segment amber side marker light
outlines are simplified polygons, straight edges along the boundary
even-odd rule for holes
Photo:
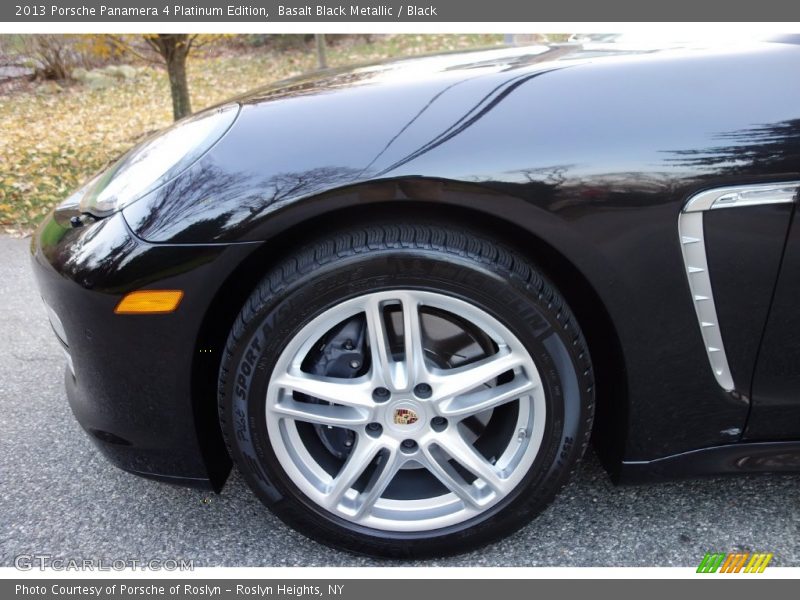
[[[183,291],[179,290],[138,290],[130,293],[123,297],[114,310],[115,314],[164,314],[174,312],[178,307],[183,297]]]

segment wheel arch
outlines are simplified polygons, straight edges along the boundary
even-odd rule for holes
[[[368,202],[335,207],[295,223],[264,240],[233,270],[215,293],[198,331],[192,369],[192,398],[194,414],[203,453],[214,489],[220,490],[232,466],[219,426],[217,407],[217,378],[228,334],[243,304],[269,269],[303,245],[330,232],[332,223],[368,223],[413,214],[422,219],[464,226],[503,242],[533,262],[559,289],[571,307],[587,340],[595,371],[597,405],[593,433],[593,442],[607,471],[616,478],[622,458],[625,441],[627,417],[627,399],[624,355],[616,329],[601,297],[581,271],[557,248],[532,231],[503,217],[468,206],[407,200],[400,202]]]

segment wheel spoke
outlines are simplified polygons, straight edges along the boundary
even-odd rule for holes
[[[500,353],[474,363],[455,369],[443,371],[432,378],[434,389],[435,397],[441,401],[445,401],[459,395],[465,394],[494,381],[499,376],[508,371],[523,365],[526,359],[510,351],[501,349]]]
[[[370,464],[382,447],[378,442],[368,437],[362,435],[357,437],[355,445],[351,451],[344,465],[328,487],[324,503],[331,509],[335,509],[341,502],[345,494],[361,476]]]
[[[411,389],[414,381],[424,380],[426,371],[423,340],[418,301],[412,294],[399,294],[394,298],[380,300],[372,298],[367,304],[365,309],[372,360],[376,382],[395,391],[405,391]],[[403,360],[394,360],[389,344],[386,324],[382,308],[388,303],[393,305],[399,302],[402,312],[404,351]]]
[[[452,465],[447,462],[447,457],[436,445],[429,445],[422,448],[424,459],[423,465],[429,471],[448,489],[461,499],[466,505],[470,506],[479,507],[480,503],[474,494],[471,484],[464,479]]]
[[[447,398],[439,404],[439,415],[449,418],[460,418],[479,413],[518,399],[526,393],[534,389],[537,385],[524,377],[517,377],[510,382],[494,387],[483,387],[463,395]]]
[[[363,516],[370,513],[375,503],[381,496],[400,468],[405,461],[396,449],[385,448],[381,459],[382,459],[371,479],[358,499],[357,516]]]
[[[412,296],[403,296],[402,301],[405,355],[405,368],[406,378],[405,387],[410,387],[412,381],[425,381],[427,377],[423,340],[423,335],[419,310],[419,302]]]
[[[436,439],[436,443],[443,451],[464,468],[480,479],[498,494],[505,494],[505,483],[501,478],[497,469],[492,465],[461,437],[455,427]]]
[[[368,423],[371,417],[368,410],[347,406],[339,406],[328,404],[319,404],[303,402],[299,402],[291,398],[283,398],[273,406],[272,410],[282,416],[291,418],[295,420],[316,424],[340,427],[353,427]]]
[[[373,379],[382,386],[397,389],[394,385],[396,365],[391,356],[383,312],[382,301],[372,297],[367,303],[365,309],[367,324],[367,331],[371,355],[373,374]]]
[[[304,373],[298,374],[284,373],[273,380],[272,385],[288,390],[299,392],[320,400],[339,405],[363,409],[371,409],[374,404],[371,398],[371,387],[369,383],[364,381],[312,376]]]

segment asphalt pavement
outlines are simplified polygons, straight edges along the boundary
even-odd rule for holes
[[[387,566],[401,563],[357,557],[321,546],[282,525],[252,494],[235,471],[219,496],[142,479],[113,468],[98,453],[72,417],[63,389],[64,362],[34,285],[28,257],[29,240],[0,236],[0,566],[13,566],[16,555],[42,553],[61,558],[129,559],[192,559],[195,566]],[[800,475],[717,478],[639,486],[614,487],[591,452],[569,485],[545,513],[517,534],[474,553],[413,564],[444,566],[696,566],[706,552],[772,552],[774,566],[800,566]]]

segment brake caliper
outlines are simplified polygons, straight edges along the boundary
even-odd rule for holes
[[[356,378],[366,373],[369,369],[366,339],[366,322],[363,316],[359,315],[335,327],[322,338],[314,349],[309,354],[303,362],[303,370],[315,375],[338,378]],[[326,425],[314,425],[315,430],[326,449],[338,458],[344,460],[348,455],[353,446],[355,435],[352,430]],[[309,398],[312,402],[323,403],[323,401],[313,398]]]

